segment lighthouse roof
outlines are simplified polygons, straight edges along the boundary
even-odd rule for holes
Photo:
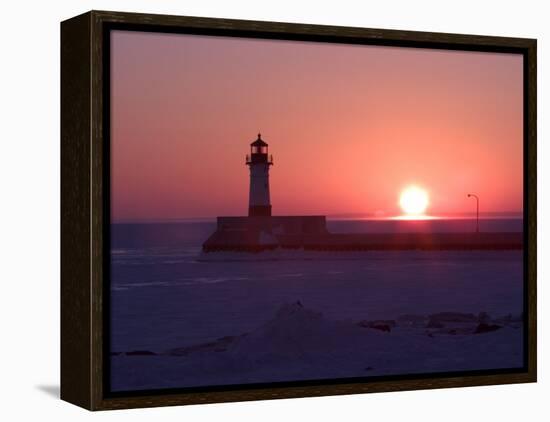
[[[269,145],[264,141],[261,139],[261,135],[262,134],[258,133],[258,137],[255,141],[251,143],[251,147],[252,146],[260,147],[267,146]]]

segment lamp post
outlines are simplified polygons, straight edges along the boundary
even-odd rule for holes
[[[477,195],[473,194],[468,194],[467,196],[468,198],[473,197],[476,199],[476,233],[479,233],[479,199]]]

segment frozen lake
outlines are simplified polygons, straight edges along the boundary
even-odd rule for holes
[[[379,356],[374,374],[399,374],[422,371],[448,371],[522,366],[522,333],[518,326],[480,335],[444,336],[436,347],[424,328],[406,329],[399,327],[388,334],[357,332],[356,322],[367,320],[394,320],[405,314],[429,315],[440,312],[478,313],[485,312],[495,319],[508,314],[521,315],[523,303],[523,264],[522,251],[421,251],[314,253],[291,260],[269,260],[204,262],[199,260],[201,243],[215,228],[211,221],[180,224],[113,225],[111,305],[111,352],[145,351],[160,354],[172,349],[189,347],[215,341],[220,338],[258,332],[275,324],[284,324],[279,329],[290,333],[287,320],[276,319],[283,307],[299,302],[306,311],[298,317],[307,320],[313,315],[322,314],[321,322],[314,318],[314,329],[305,324],[304,333],[295,333],[298,339],[307,338],[309,332],[319,332],[319,336],[337,336],[349,329],[351,334],[342,336],[342,342],[359,343],[368,349],[384,344],[384,356],[395,356],[395,361],[382,369]],[[228,366],[227,357],[238,352],[247,356],[260,355],[258,343],[248,338],[231,345],[226,353],[212,353],[199,357],[211,367],[224,360],[226,369],[209,375],[188,371],[197,366],[197,356],[112,356],[113,389],[154,388],[248,382],[262,382],[342,376],[353,376],[353,369],[337,362],[354,362],[353,358],[338,359],[327,365],[327,356],[339,356],[341,346],[316,356],[317,341],[299,346],[311,355],[309,361],[298,365],[276,361],[276,377],[268,360],[251,368],[245,378],[238,378],[243,368]],[[378,223],[351,220],[329,223],[330,231],[403,230],[412,228],[401,222]],[[439,349],[438,356],[398,361],[405,340],[424,335],[418,346],[425,357]],[[498,219],[485,222],[486,228],[494,227],[496,231],[521,231],[521,220]],[[497,347],[499,358],[480,360],[475,357],[492,346]],[[429,221],[428,229],[451,230],[448,222]],[[471,224],[471,220],[460,220],[455,228]],[[142,367],[149,368],[137,378],[133,374]],[[171,373],[168,379],[158,374]],[[261,344],[271,344],[265,338]],[[275,357],[279,351],[270,350]]]

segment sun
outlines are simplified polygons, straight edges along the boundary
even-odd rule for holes
[[[400,196],[399,203],[400,207],[406,215],[415,216],[419,216],[424,214],[428,206],[429,202],[429,197],[427,192],[423,189],[419,187],[415,186],[409,186],[402,191]]]

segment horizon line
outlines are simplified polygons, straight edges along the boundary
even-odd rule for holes
[[[324,215],[327,220],[359,220],[416,221],[454,219],[468,219],[475,218],[476,212],[427,214],[423,215],[387,214],[381,214],[372,213],[346,213],[328,214]],[[159,218],[135,218],[115,219],[111,220],[110,224],[143,224],[166,223],[193,222],[215,222],[218,217],[246,217],[247,215],[238,214],[232,215],[224,215],[215,216],[206,216]],[[508,217],[516,219],[523,218],[523,211],[491,211],[487,212],[479,212],[480,219],[487,218],[504,218]],[[295,216],[321,215],[323,214],[291,214]],[[277,214],[272,217],[289,216],[289,214]]]

